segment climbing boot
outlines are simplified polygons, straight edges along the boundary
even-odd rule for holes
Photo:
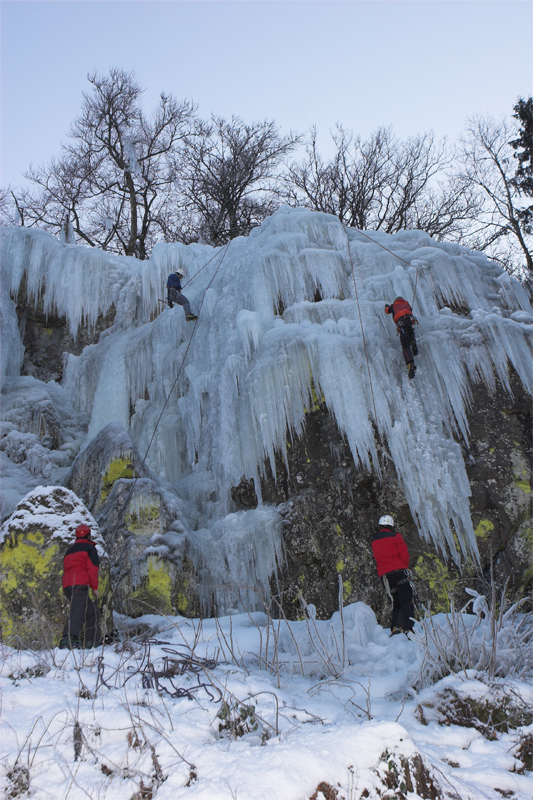
[[[60,641],[58,647],[60,649],[81,649],[81,645],[77,637],[72,637],[64,636]]]
[[[413,340],[411,343],[411,349],[413,356],[419,355],[418,354],[418,348],[416,340]]]
[[[199,318],[195,315],[191,313],[186,315],[186,321],[194,321],[198,319]]]
[[[402,628],[398,626],[395,626],[392,630],[390,635],[389,638],[393,637],[392,636],[400,634],[404,632]]]
[[[408,378],[410,379],[414,378],[416,370],[416,366],[414,362],[409,362],[407,365],[408,374]]]

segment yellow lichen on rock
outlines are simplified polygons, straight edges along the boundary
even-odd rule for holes
[[[142,614],[171,614],[173,611],[171,599],[171,591],[172,583],[168,563],[155,556],[149,556],[146,562],[146,571],[142,576],[140,584],[131,594],[131,602],[136,611]]]
[[[61,583],[62,563],[57,542],[46,546],[44,536],[39,530],[25,533],[10,533],[3,544],[0,554],[0,570],[2,578],[0,593],[0,609],[2,632],[2,638],[9,641],[15,634],[20,641],[38,643],[43,645],[50,644],[59,620],[63,619]]]
[[[475,534],[477,538],[486,539],[491,531],[494,530],[494,524],[490,520],[486,519],[481,519],[475,529]]]
[[[128,530],[137,535],[153,534],[154,532],[159,531],[159,526],[161,503],[159,497],[153,497],[151,502],[141,503],[137,503],[135,508],[131,506],[128,512],[125,516],[125,520]]]
[[[114,484],[120,478],[131,479],[135,477],[133,466],[131,462],[131,455],[114,459],[109,465],[102,479],[102,485],[100,499],[101,504],[105,501],[111,491]]]
[[[425,583],[429,590],[431,602],[432,613],[446,612],[450,612],[450,600],[454,594],[458,579],[451,576],[448,568],[442,560],[435,554],[425,552],[424,556],[419,557],[413,571],[416,578]]]

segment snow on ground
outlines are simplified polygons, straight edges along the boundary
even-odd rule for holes
[[[416,643],[381,628],[367,605],[357,603],[344,609],[344,637],[339,613],[327,621],[304,620],[287,626],[259,612],[202,620],[148,616],[135,620],[116,617],[122,641],[88,653],[53,650],[37,652],[2,650],[2,782],[10,798],[16,786],[31,798],[111,798],[117,800],[146,797],[204,800],[303,800],[311,797],[323,781],[338,790],[338,800],[382,797],[385,770],[419,753],[444,797],[465,800],[495,800],[507,795],[519,800],[531,798],[531,775],[516,772],[523,767],[516,757],[516,730],[489,742],[477,729],[439,724],[435,707],[437,694],[449,691],[481,701],[493,691],[471,670],[415,692],[412,687],[421,661]],[[532,688],[518,680],[506,681],[495,681],[531,705]],[[415,800],[420,795],[410,791],[405,796]],[[144,629],[145,642],[134,635]]]

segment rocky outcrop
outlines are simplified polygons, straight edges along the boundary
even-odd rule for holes
[[[82,523],[89,525],[101,557],[100,580],[101,595],[105,595],[109,585],[109,566],[95,520],[75,494],[60,485],[36,488],[24,498],[2,526],[0,537],[0,606],[2,639],[12,646],[24,649],[41,649],[56,646],[60,638],[69,607],[62,593],[63,556],[74,540],[75,528]],[[104,622],[110,630],[110,620],[106,618]]]
[[[85,347],[98,341],[101,333],[112,325],[115,317],[115,306],[105,315],[100,315],[93,330],[89,330],[86,326],[81,327],[76,338],[72,336],[66,318],[53,312],[45,313],[42,293],[36,301],[28,302],[26,284],[23,280],[16,302],[16,309],[21,337],[25,350],[21,375],[30,375],[45,382],[50,380],[61,381],[65,364],[69,354],[79,355]]]
[[[412,230],[373,238],[340,229],[336,217],[283,207],[225,259],[233,280],[203,272],[208,256],[202,246],[159,245],[148,263],[60,244],[45,232],[12,229],[2,235],[8,292],[17,292],[19,322],[26,349],[25,375],[18,376],[21,347],[17,330],[5,390],[1,450],[5,517],[31,486],[66,482],[99,522],[113,563],[115,595],[121,611],[198,612],[195,577],[212,599],[205,612],[239,607],[216,600],[231,586],[238,599],[244,584],[259,599],[257,575],[263,593],[280,550],[280,512],[284,519],[284,554],[270,582],[288,616],[300,616],[303,598],[315,606],[319,617],[329,617],[337,608],[340,577],[344,602],[366,601],[385,623],[389,614],[370,551],[369,538],[381,513],[391,510],[408,543],[421,598],[438,611],[467,599],[461,592],[469,584],[485,592],[491,571],[500,586],[508,576],[511,597],[522,597],[531,578],[531,406],[517,377],[511,379],[511,392],[492,377],[507,381],[507,364],[513,364],[524,385],[530,379],[530,336],[533,322],[525,290],[482,256]],[[416,288],[428,349],[413,383],[399,369],[400,353],[379,299]],[[201,324],[191,329],[180,314],[159,313],[161,287],[169,269],[186,262],[203,308]],[[261,494],[266,506],[256,513],[255,483],[238,479],[255,475],[261,461],[284,449],[274,474],[265,469]],[[145,469],[128,435],[115,421],[130,427],[136,442],[152,443],[151,462],[174,486]],[[477,561],[457,567],[458,552],[445,557],[436,547],[454,547],[454,538]],[[468,443],[454,434],[454,412],[460,429],[470,428]],[[69,358],[62,388],[57,384],[67,355],[84,351],[79,358]],[[367,319],[369,358],[359,321]],[[327,399],[328,408],[311,394],[317,386]],[[371,427],[377,419],[383,442]],[[463,400],[471,409],[463,418]],[[360,453],[362,467],[351,453]]]
[[[316,607],[319,618],[328,618],[338,607],[338,575],[342,577],[344,603],[363,601],[375,610],[381,623],[387,625],[389,620],[389,605],[376,572],[369,541],[380,515],[390,510],[408,545],[420,600],[429,603],[434,611],[448,611],[452,597],[461,606],[469,599],[463,588],[474,585],[480,592],[489,593],[491,561],[497,586],[502,587],[508,578],[508,596],[514,599],[526,596],[532,587],[531,401],[514,375],[511,381],[511,394],[500,386],[492,393],[483,385],[477,386],[468,418],[470,437],[468,445],[461,442],[472,492],[471,512],[480,554],[480,564],[466,562],[460,570],[449,556],[446,560],[430,542],[421,539],[394,470],[388,466],[386,482],[380,481],[374,471],[356,467],[350,452],[328,410],[318,403],[308,414],[304,434],[287,446],[288,472],[281,456],[276,461],[276,481],[271,476],[262,482],[263,501],[279,505],[284,518],[284,558],[271,589],[280,593],[286,615],[293,618],[301,614],[300,594]],[[234,500],[242,507],[253,507],[258,502],[251,482],[243,481],[233,492]],[[391,465],[384,449],[381,462]]]
[[[172,523],[175,527],[180,511],[176,496],[163,488],[144,465],[129,436],[119,423],[110,423],[102,429],[98,435],[76,458],[67,480],[68,486],[82,498],[98,522],[112,566],[113,605],[117,611],[134,617],[149,613],[164,614],[194,614],[199,610],[196,586],[191,562],[178,546],[170,553],[169,548],[158,543],[159,537]],[[179,533],[175,532],[173,537],[179,539]]]

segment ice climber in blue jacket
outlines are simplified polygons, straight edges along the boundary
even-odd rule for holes
[[[193,321],[197,319],[197,316],[192,313],[189,301],[182,293],[181,280],[184,276],[184,272],[182,268],[178,267],[175,272],[170,274],[167,281],[167,299],[170,309],[176,303],[183,307],[187,321]]]

